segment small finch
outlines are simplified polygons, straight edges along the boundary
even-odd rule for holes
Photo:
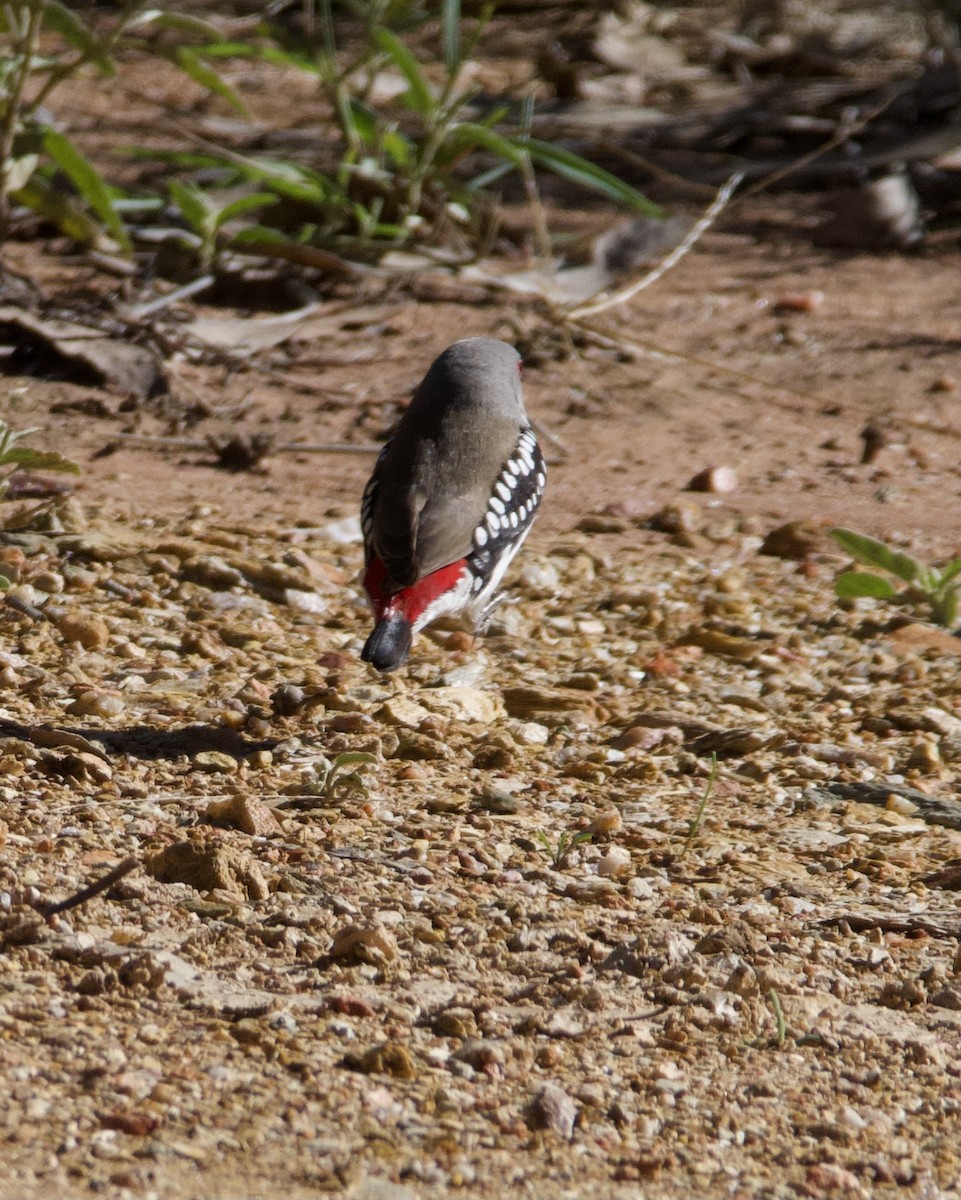
[[[453,343],[431,365],[392,437],[383,448],[364,492],[361,513],[366,568],[363,582],[376,623],[361,656],[381,672],[396,669],[406,660],[415,633],[442,616],[465,615],[479,628],[493,605],[497,586],[532,525],[546,482],[546,468],[524,408],[520,379],[521,357],[505,342],[488,338],[470,338]]]

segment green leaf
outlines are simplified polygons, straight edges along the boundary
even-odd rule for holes
[[[579,156],[552,144],[532,138],[516,138],[516,144],[530,154],[531,158],[561,176],[603,195],[647,216],[658,218],[664,217],[664,211],[635,189],[610,173]]]
[[[192,184],[183,184],[176,180],[169,180],[168,185],[168,193],[193,231],[201,235],[208,231],[208,225],[213,215],[213,208],[208,198],[199,187]]]
[[[839,545],[854,557],[865,564],[886,570],[907,582],[915,582],[923,565],[909,555],[898,553],[881,541],[842,527],[837,527],[830,532]]]
[[[442,11],[442,38],[445,66],[449,76],[453,76],[461,65],[460,48],[460,37],[461,7],[460,0],[444,0]]]
[[[42,4],[44,25],[58,34],[67,42],[82,53],[85,59],[94,62],[104,75],[111,76],[115,74],[115,66],[104,44],[73,10],[57,0],[43,0]]]
[[[46,152],[71,180],[84,200],[109,232],[121,250],[128,253],[132,248],[129,236],[122,220],[114,208],[109,188],[94,166],[66,136],[52,129],[47,129],[44,134],[43,145]]]
[[[368,752],[358,752],[345,752],[338,755],[335,759],[332,765],[334,770],[339,770],[347,767],[373,763],[377,762],[377,756]]]
[[[943,587],[961,575],[961,556],[948,564],[940,570],[940,576],[939,587]]]
[[[525,161],[525,152],[516,145],[514,141],[479,123],[469,122],[462,122],[453,126],[445,138],[441,151],[437,156],[437,162],[441,165],[449,165],[462,155],[480,147],[489,151],[518,169],[523,168]]]
[[[5,463],[14,463],[19,469],[53,471],[75,474],[81,474],[81,469],[79,465],[55,452],[33,450],[26,447],[19,447],[8,451],[4,457]]]
[[[889,600],[893,599],[898,595],[895,587],[887,580],[879,576],[865,572],[843,572],[835,582],[835,591],[839,598],[857,598],[868,597]]]
[[[237,94],[221,76],[201,59],[197,52],[182,46],[174,50],[174,59],[183,71],[192,79],[210,92],[223,98],[243,116],[249,119],[250,113],[247,107]]]
[[[953,629],[958,621],[959,609],[961,605],[961,595],[957,588],[953,588],[932,602],[932,612],[935,620],[945,628]]]
[[[423,114],[430,113],[436,106],[430,87],[415,57],[403,42],[389,30],[382,28],[374,30],[373,39],[375,44],[389,56],[408,84],[408,91],[405,98],[409,107]]]
[[[253,210],[271,206],[279,201],[279,197],[273,193],[260,192],[241,197],[227,204],[215,214],[215,227],[219,230],[225,223]]]

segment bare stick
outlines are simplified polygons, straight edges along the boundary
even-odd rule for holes
[[[42,909],[44,916],[48,917],[75,908],[106,891],[114,884],[141,865],[140,855],[129,855],[98,880],[61,901],[46,905]]]
[[[158,297],[151,301],[129,307],[124,314],[129,321],[138,321],[170,305],[190,297],[209,288],[216,281],[213,275],[208,274],[199,277],[167,294]]]
[[[600,300],[568,310],[564,314],[568,320],[576,322],[585,317],[590,317],[631,300],[640,292],[656,282],[691,250],[717,218],[744,177],[742,173],[737,173],[729,178],[717,194],[709,208],[683,239],[660,264],[640,279]]]

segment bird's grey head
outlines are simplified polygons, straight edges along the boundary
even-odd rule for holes
[[[521,357],[514,348],[501,340],[483,337],[475,337],[457,341],[448,347],[432,364],[418,389],[417,398],[423,403],[448,407],[482,408],[493,414],[512,418],[521,423],[526,423],[520,380]]]

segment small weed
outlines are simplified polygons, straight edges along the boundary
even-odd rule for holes
[[[787,1035],[785,1016],[783,1010],[778,994],[775,989],[771,988],[768,993],[768,998],[770,1002],[774,1013],[776,1025],[776,1038],[778,1046],[783,1045]]]
[[[562,831],[553,845],[545,830],[537,830],[535,836],[549,858],[553,867],[558,870],[563,869],[567,864],[570,854],[577,845],[591,841],[592,834],[586,831],[582,831],[572,835]]]
[[[358,794],[365,798],[369,796],[369,789],[362,773],[365,767],[377,761],[376,756],[368,752],[343,752],[332,760],[322,757],[312,764],[311,770],[315,778],[306,783],[302,789],[302,794],[313,796],[326,800],[332,800],[352,794]]]
[[[11,478],[17,470],[44,470],[80,474],[81,470],[79,465],[56,452],[38,450],[16,444],[21,440],[39,431],[35,428],[15,431],[0,418],[0,469],[7,467],[13,468],[0,476],[0,502],[4,499]],[[0,590],[6,590],[10,585],[10,579],[0,572]]]
[[[700,829],[706,809],[718,773],[717,754],[712,752],[711,761],[711,769],[698,807],[691,821],[686,837],[684,846],[681,853],[686,853]]]
[[[961,556],[941,568],[928,566],[908,554],[896,551],[881,541],[844,528],[834,528],[832,535],[839,545],[861,563],[881,570],[908,585],[900,590],[888,579],[873,572],[857,571],[844,571],[835,582],[836,595],[845,599],[868,597],[917,606],[927,605],[935,623],[952,629],[959,617],[959,586],[961,582]]]

